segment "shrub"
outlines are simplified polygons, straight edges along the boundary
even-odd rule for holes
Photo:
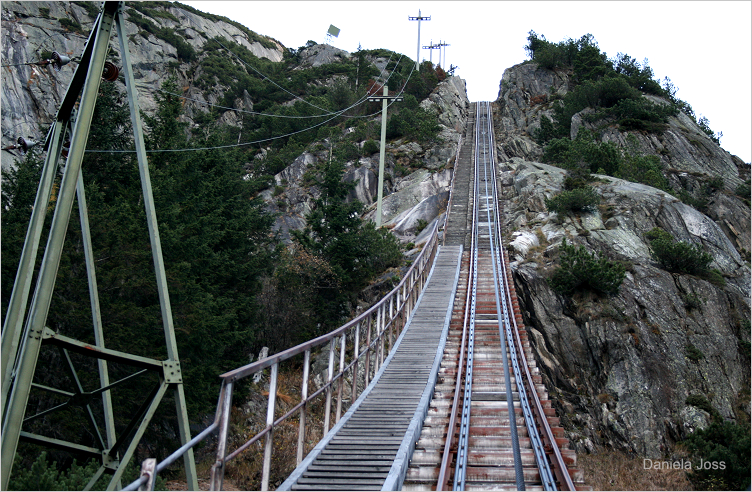
[[[571,169],[568,171],[563,183],[564,189],[569,191],[580,188],[588,188],[588,182],[594,180],[592,176],[586,169],[577,167],[579,168]]]
[[[429,223],[424,219],[419,219],[417,220],[416,229],[416,234],[420,234],[426,227]]]
[[[651,240],[651,246],[654,258],[658,260],[666,270],[677,273],[684,273],[697,275],[706,274],[710,271],[708,267],[713,259],[711,255],[704,252],[700,246],[695,244],[691,244],[681,241],[677,242],[669,234],[669,237],[664,236]]]
[[[610,261],[601,254],[589,253],[584,246],[576,247],[567,243],[565,238],[562,243],[560,249],[560,265],[548,282],[554,290],[564,295],[571,295],[576,289],[585,288],[606,294],[616,294],[625,276],[625,268],[623,264]]]
[[[545,203],[549,211],[560,213],[573,212],[588,210],[595,208],[600,201],[600,196],[591,186],[565,191],[549,199],[545,199]]]
[[[70,31],[81,34],[87,34],[83,30],[82,26],[77,22],[73,20],[66,18],[59,18],[58,21],[62,26]]]
[[[682,298],[684,305],[687,310],[699,309],[704,303],[704,299],[694,293],[688,293],[690,294],[683,295]]]
[[[356,145],[352,143],[345,142],[341,144],[336,146],[334,150],[334,155],[345,162],[357,160],[359,158],[360,154],[359,150]]]
[[[626,180],[645,184],[668,192],[671,189],[667,178],[663,175],[662,166],[658,157],[654,155],[640,155],[636,153],[628,153],[623,157],[614,176]]]
[[[9,490],[83,490],[100,466],[97,460],[91,460],[82,467],[74,460],[70,468],[63,471],[57,470],[57,462],[48,463],[47,454],[44,450],[30,466],[24,467],[20,455],[16,455],[13,468],[13,473],[10,478]],[[139,477],[135,459],[131,459],[123,474],[123,483],[127,484]],[[104,474],[95,484],[92,490],[105,490],[112,476]],[[157,476],[155,490],[167,490],[164,480],[161,476]]]
[[[387,124],[387,138],[409,137],[419,141],[432,141],[436,139],[440,129],[436,115],[433,110],[426,110],[420,107],[413,109],[403,107],[396,113],[389,117]]]
[[[544,150],[543,162],[557,163],[568,169],[576,169],[585,167],[592,172],[602,172],[609,175],[615,175],[622,160],[619,149],[612,142],[598,142],[592,132],[581,128],[575,140],[564,138],[555,139],[551,140]]]
[[[380,152],[380,144],[373,140],[370,139],[363,143],[362,153],[363,156],[369,156],[374,154]]]
[[[722,176],[717,176],[709,179],[705,184],[705,188],[708,193],[712,193],[712,192],[724,189],[724,180]]]
[[[689,395],[685,401],[685,404],[693,406],[705,411],[710,414],[713,419],[717,421],[722,419],[722,417],[716,408],[712,406],[705,396],[697,394],[692,394],[694,395]]]
[[[686,355],[691,361],[696,362],[700,360],[704,359],[704,354],[691,343],[686,346],[685,353]]]
[[[750,180],[747,180],[746,182],[738,186],[735,190],[735,194],[739,196],[749,202],[750,198],[752,194],[752,189],[750,185]]]
[[[711,469],[694,467],[688,478],[694,483],[696,490],[748,490],[750,486],[750,432],[749,425],[741,425],[730,422],[715,421],[705,429],[696,430],[683,442],[691,454],[693,464],[707,463],[711,464]],[[718,468],[713,469],[711,463],[719,463]],[[720,463],[724,463],[724,469],[720,469]]]
[[[678,193],[678,198],[684,203],[692,207],[701,212],[706,212],[708,207],[709,203],[708,195],[704,192],[700,193],[698,198],[696,198],[691,194],[684,189],[681,189]]]

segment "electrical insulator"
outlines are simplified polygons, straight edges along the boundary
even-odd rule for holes
[[[60,55],[57,51],[53,52],[50,60],[47,60],[48,63],[51,63],[54,69],[59,72],[62,66],[67,64],[71,61],[70,57],[64,55]]]
[[[61,155],[66,158],[68,157],[70,149],[70,140],[66,140],[63,144],[61,151]]]
[[[119,74],[119,69],[115,65],[108,61],[105,63],[102,75],[103,80],[110,82],[114,82],[118,78]]]
[[[31,139],[27,140],[22,137],[18,137],[17,142],[18,146],[16,148],[21,150],[22,155],[26,153],[29,149],[37,145],[40,143]]]

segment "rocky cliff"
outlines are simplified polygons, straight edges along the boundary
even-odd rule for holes
[[[417,142],[402,138],[386,142],[383,210],[382,222],[403,242],[414,241],[421,231],[419,224],[429,231],[434,220],[438,220],[446,210],[453,166],[461,132],[466,123],[469,106],[464,79],[455,76],[446,78],[420,106],[434,113],[439,120],[440,130],[437,141],[425,148]],[[270,213],[278,215],[274,227],[284,241],[290,241],[290,231],[305,228],[305,215],[310,212],[314,200],[319,195],[316,187],[305,186],[305,172],[330,158],[329,143],[325,142],[321,151],[304,153],[274,178],[279,188],[262,192]],[[355,184],[347,200],[360,200],[367,208],[364,218],[374,219],[376,208],[379,156],[379,152],[347,161],[344,180]],[[356,144],[362,149],[365,142],[361,141]],[[274,192],[279,193],[275,200]]]
[[[63,66],[59,72],[51,68],[24,64],[44,59],[53,51],[74,58],[81,54],[90,28],[98,12],[99,2],[2,2],[2,51],[5,55],[3,73],[2,86],[2,147],[13,144],[19,136],[41,142],[75,71],[75,61]],[[207,112],[209,107],[200,103],[222,104],[227,86],[219,82],[208,87],[200,87],[199,81],[205,68],[196,60],[208,41],[217,37],[242,46],[258,57],[280,63],[287,49],[271,38],[259,35],[228,19],[200,12],[181,4],[164,2],[157,9],[152,5],[127,7],[125,16],[132,62],[139,93],[139,105],[148,115],[156,106],[155,96],[167,74],[174,74],[184,96],[194,102],[185,105],[185,119],[193,127],[199,112]],[[453,159],[469,106],[464,80],[449,76],[420,106],[437,116],[441,129],[437,141],[429,146],[404,139],[389,142],[387,148],[385,183],[384,221],[405,241],[414,238],[419,221],[432,222],[445,210]],[[302,184],[305,171],[330,158],[330,143],[324,141],[317,151],[306,151],[275,177],[276,188],[261,193],[268,204],[268,211],[277,215],[275,229],[285,241],[289,241],[289,232],[304,227],[304,219],[317,195],[317,189]],[[369,207],[367,217],[374,217],[379,157],[377,153],[348,161],[345,180],[356,183],[350,199],[358,199]],[[298,69],[314,68],[351,59],[354,55],[327,45],[308,46],[292,51],[298,62]],[[382,72],[390,60],[379,55],[366,55],[364,61]],[[246,92],[233,103],[235,108],[242,111],[252,110],[255,103]],[[2,151],[2,167],[11,167],[21,157],[18,151]],[[237,126],[243,124],[238,112],[225,111],[219,122]],[[111,42],[112,59],[119,60],[119,45],[115,37]],[[316,83],[333,85],[343,76],[335,75]],[[390,73],[386,71],[375,79],[379,82]],[[263,161],[266,150],[256,156]],[[166,35],[166,30],[178,36]]]
[[[48,128],[67,89],[75,69],[75,61],[63,66],[59,72],[50,67],[23,64],[42,60],[54,51],[74,59],[82,53],[90,28],[97,16],[100,2],[19,2],[2,2],[2,32],[0,40],[3,58],[1,97],[2,111],[2,147],[10,145],[20,136],[38,141],[47,136],[41,132]],[[257,34],[232,21],[199,12],[187,6],[166,2],[157,9],[139,11],[126,4],[125,17],[134,74],[139,92],[139,105],[148,113],[156,107],[154,95],[171,66],[178,77],[178,84],[186,88],[185,96],[212,103],[220,101],[226,88],[219,84],[207,93],[191,85],[197,74],[193,73],[188,59],[192,53],[200,52],[209,40],[218,36],[243,46],[257,56],[274,61],[282,61],[284,47],[274,40]],[[2,151],[2,165],[5,169],[18,159],[18,155]],[[119,59],[119,45],[114,34],[110,44],[115,60]],[[240,109],[251,109],[252,103],[238,100]],[[163,29],[168,29],[174,37],[165,35]]]
[[[540,163],[544,151],[532,137],[542,115],[552,116],[554,99],[570,90],[567,72],[546,70],[531,62],[505,70],[496,106],[497,144],[500,158],[506,234],[518,294],[544,376],[571,440],[580,452],[602,446],[630,451],[644,457],[659,458],[671,454],[675,443],[710,421],[709,413],[687,403],[687,397],[704,398],[726,419],[745,422],[750,416],[750,257],[750,203],[731,191],[748,178],[749,166],[711,141],[692,119],[683,114],[670,118],[666,130],[659,134],[621,131],[616,125],[586,123],[577,115],[571,120],[573,137],[583,125],[596,132],[597,139],[625,147],[630,134],[643,154],[658,156],[673,190],[698,188],[712,178],[723,177],[724,188],[711,193],[704,214],[660,189],[601,175],[592,183],[602,202],[591,212],[561,215],[549,211],[544,201],[563,191],[564,169]],[[579,291],[570,300],[553,291],[547,280],[558,263],[560,245],[564,239],[626,265],[626,277],[617,295],[610,297]],[[723,280],[712,282],[697,276],[667,272],[652,256],[646,233],[655,227],[662,228],[679,240],[699,245],[714,258],[711,266],[722,273]]]

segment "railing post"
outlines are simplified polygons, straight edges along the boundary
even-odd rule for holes
[[[377,313],[375,331],[374,335],[375,337],[375,344],[373,350],[373,376],[374,378],[379,368],[379,339],[381,331],[381,327],[384,322],[384,316],[378,308]]]
[[[366,324],[367,328],[366,343],[365,368],[364,373],[364,380],[365,384],[363,388],[368,387],[370,380],[370,358],[371,352],[370,348],[371,338],[371,327],[373,319],[373,314],[371,313],[368,317]]]
[[[329,428],[330,417],[331,411],[332,391],[331,382],[333,378],[334,358],[335,338],[330,340],[329,349],[329,358],[326,396],[325,414],[324,423],[324,435],[328,434]]]
[[[338,373],[340,379],[338,387],[337,404],[337,409],[336,413],[335,424],[339,421],[341,416],[342,404],[343,390],[345,382],[344,373],[345,362],[346,340],[346,333],[343,333],[341,337],[340,348],[340,354],[339,369]]]
[[[222,486],[225,467],[225,458],[227,445],[232,393],[233,382],[223,381],[222,388],[220,394],[220,403],[219,407],[220,413],[218,417],[219,421],[219,429],[216,461],[211,470],[211,477],[210,490],[214,491],[221,490]]]
[[[303,404],[300,411],[298,443],[297,448],[296,465],[298,465],[302,462],[304,451],[305,434],[307,405],[306,401],[308,397],[308,384],[310,360],[310,349],[307,349],[304,354],[303,378],[301,390],[301,400]]]
[[[266,423],[268,427],[273,426],[276,400],[278,367],[280,363],[276,362],[271,366],[271,370],[267,416]],[[262,475],[261,491],[268,491],[271,462],[271,457],[273,446],[273,438],[274,430],[273,427],[268,431],[266,437]]]
[[[359,321],[356,325],[354,340],[354,350],[353,377],[352,388],[351,405],[357,398],[358,367],[359,363],[358,359],[359,357],[359,335],[361,327],[361,323]]]
[[[380,334],[379,345],[378,344],[379,350],[379,366],[383,365],[384,359],[385,340],[386,332],[386,328],[384,325]]]

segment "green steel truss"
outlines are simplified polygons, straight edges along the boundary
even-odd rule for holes
[[[47,137],[45,147],[47,151],[36,199],[2,333],[2,449],[1,490],[7,490],[19,439],[49,447],[53,447],[100,459],[101,466],[88,485],[89,490],[104,472],[113,474],[107,490],[121,486],[122,474],[163,397],[169,389],[173,390],[181,443],[190,441],[189,424],[169,296],[136,92],[123,16],[124,2],[108,1],[103,3],[71,82]],[[160,361],[105,348],[81,166],[113,28],[119,42],[132,123],[160,304],[168,359]],[[46,327],[46,323],[66,232],[72,211],[74,197],[78,200],[92,312],[95,345],[87,344],[58,334]],[[81,407],[99,445],[92,447],[23,431],[23,424],[71,406]],[[144,400],[120,435],[116,436],[111,390],[124,382],[149,373],[157,375],[158,382],[144,391]],[[57,348],[73,386],[70,391],[34,384],[33,380],[41,347],[49,345]],[[36,258],[47,208],[66,133],[70,136],[70,146],[45,249],[30,306],[29,299]],[[100,387],[93,391],[85,391],[78,378],[70,353],[76,353],[97,359]],[[32,388],[53,393],[66,399],[64,403],[30,416],[25,415]],[[107,366],[108,361],[131,367],[137,372],[116,381],[110,382]],[[185,467],[189,488],[198,490],[193,450],[185,454]],[[91,403],[101,397],[105,435],[100,432]]]

